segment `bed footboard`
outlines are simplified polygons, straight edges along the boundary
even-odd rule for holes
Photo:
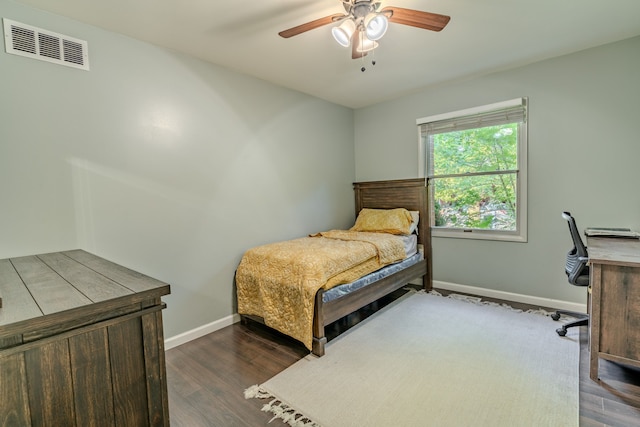
[[[421,279],[425,290],[431,290],[431,282],[427,280],[428,265],[425,259],[420,262],[351,293],[326,303],[322,302],[324,291],[321,289],[316,293],[314,315],[312,353],[319,357],[325,355],[325,347],[327,340],[325,333],[325,326],[356,311],[361,308],[400,288],[415,279]]]

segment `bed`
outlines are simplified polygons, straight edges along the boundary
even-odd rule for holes
[[[238,311],[244,323],[249,319],[261,322],[301,341],[317,356],[325,355],[325,326],[371,303],[411,282],[420,281],[425,290],[430,290],[432,286],[431,261],[431,242],[427,190],[424,179],[405,179],[400,180],[360,182],[354,183],[355,199],[356,227],[360,219],[359,214],[364,210],[404,210],[418,212],[417,233],[412,233],[419,249],[417,254],[398,260],[372,272],[367,271],[362,277],[355,278],[356,273],[344,276],[349,282],[326,286],[318,286],[305,289],[297,284],[286,286],[286,292],[277,297],[262,299],[272,291],[261,287],[260,278],[252,277],[259,274],[246,267],[249,250],[245,255],[236,272],[236,285],[238,296]],[[340,234],[333,236],[331,232],[319,233],[316,237],[349,240]],[[285,280],[287,284],[297,282],[297,276],[276,279]],[[358,233],[363,235],[378,234],[377,239],[386,239],[379,233]],[[302,244],[297,241],[289,241],[282,244]],[[262,305],[272,305],[269,310],[263,309]],[[307,312],[306,316],[297,316],[298,312]],[[261,264],[268,264],[272,261],[262,261]],[[277,280],[269,276],[270,281]],[[383,240],[382,247],[387,247]]]

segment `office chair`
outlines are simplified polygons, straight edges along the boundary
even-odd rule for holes
[[[589,286],[589,273],[587,248],[584,244],[581,238],[574,219],[569,212],[563,212],[562,217],[567,220],[574,247],[567,253],[565,267],[565,271],[568,277],[569,283],[576,286]],[[577,319],[569,322],[556,330],[559,336],[565,336],[568,328],[576,326],[588,325],[589,318],[588,314],[561,310],[558,310],[550,316],[554,320],[559,320],[561,315],[568,315]]]

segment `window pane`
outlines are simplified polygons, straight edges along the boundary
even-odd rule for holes
[[[433,157],[432,161],[433,175],[441,175],[507,170],[517,170],[517,145],[518,123],[506,124],[431,135],[433,146]]]
[[[511,231],[516,231],[516,173],[506,173],[504,174],[465,177],[445,178],[436,178],[432,180],[433,199],[434,219],[436,227]]]

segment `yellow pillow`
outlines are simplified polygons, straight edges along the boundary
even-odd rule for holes
[[[351,231],[374,232],[381,232],[393,234],[410,234],[412,221],[412,217],[408,210],[403,208],[389,209],[374,209],[364,208],[359,213],[354,226],[350,229]]]

